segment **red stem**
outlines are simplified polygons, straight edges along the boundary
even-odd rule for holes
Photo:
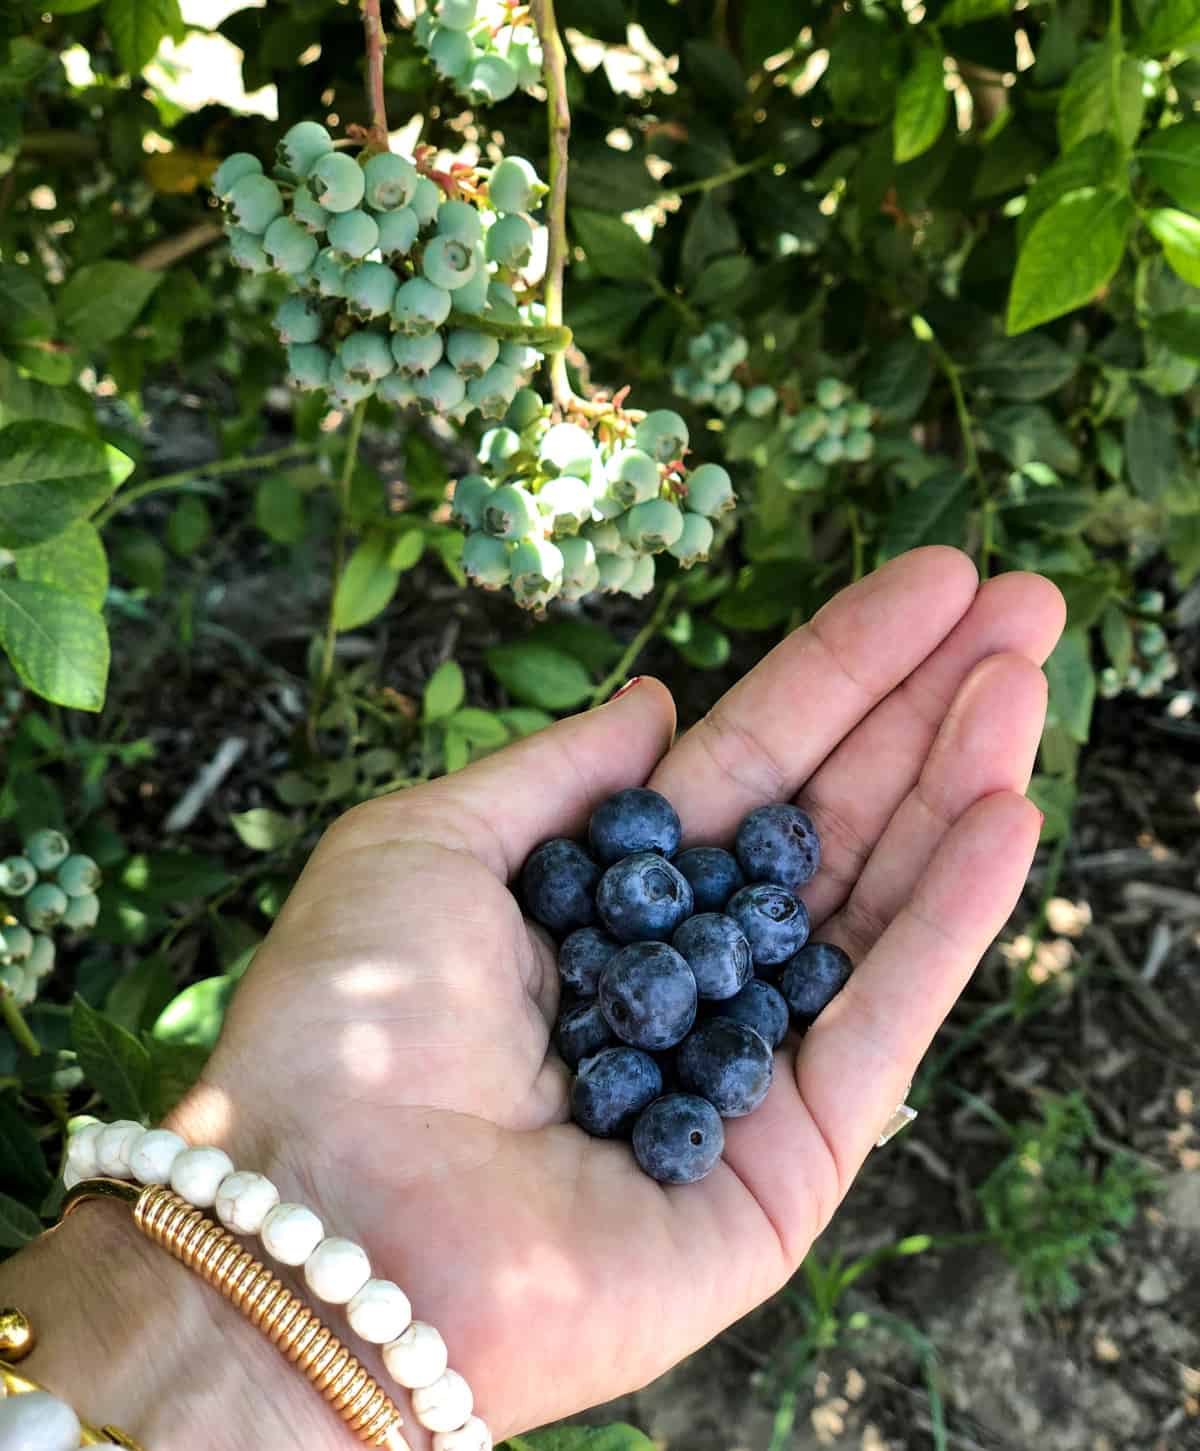
[[[368,106],[371,118],[368,129],[367,150],[372,151],[388,151],[388,133],[384,89],[384,58],[387,42],[381,15],[381,0],[363,0],[362,6],[366,48],[366,81]]]

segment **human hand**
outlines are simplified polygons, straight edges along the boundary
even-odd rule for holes
[[[419,1317],[438,1325],[498,1439],[642,1386],[773,1293],[788,1279],[835,1210],[945,1015],[1016,902],[1038,840],[1039,814],[1024,798],[1045,714],[1044,660],[1063,626],[1063,602],[1052,585],[1034,575],[1004,575],[979,587],[966,556],[937,547],[905,555],[844,592],[774,650],[677,744],[670,695],[649,678],[610,704],[558,724],[452,776],[354,809],[327,831],[238,992],[209,1067],[172,1118],[192,1142],[216,1142],[317,1210],[329,1231],[361,1242],[377,1274],[403,1285]],[[644,782],[668,795],[682,818],[685,844],[725,841],[750,808],[792,798],[812,813],[823,842],[823,868],[803,893],[818,936],[845,946],[858,968],[803,1041],[781,1048],[769,1097],[753,1116],[727,1122],[725,1160],[699,1185],[666,1189],[642,1175],[625,1144],[591,1139],[568,1121],[568,1075],[549,1042],[558,996],[553,944],[524,918],[507,885],[539,840],[580,833],[594,804],[615,790]],[[330,1417],[330,1447],[345,1440]]]

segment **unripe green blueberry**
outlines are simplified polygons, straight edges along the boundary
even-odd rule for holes
[[[713,387],[715,394],[716,389],[730,380],[736,366],[732,356],[727,350],[722,349],[714,353],[697,366],[701,377]]]
[[[353,209],[332,216],[328,229],[328,241],[335,254],[351,261],[361,260],[378,245],[379,227],[374,217],[360,209]]]
[[[388,338],[377,332],[357,331],[347,335],[338,346],[337,357],[345,374],[356,381],[376,381],[392,371],[395,364]]]
[[[310,391],[329,386],[332,356],[325,348],[317,344],[296,344],[288,347],[287,352],[288,383],[292,387],[302,391]]]
[[[672,378],[673,385],[678,392],[701,407],[712,403],[716,391],[714,383],[702,375],[697,369],[690,367],[684,367],[675,369]]]
[[[795,453],[805,453],[827,433],[827,415],[819,409],[809,406],[799,411],[794,417],[788,437],[788,448]]]
[[[658,462],[666,463],[681,457],[687,447],[689,439],[687,425],[678,414],[670,410],[657,410],[648,414],[635,430],[635,446]]]
[[[599,586],[599,573],[593,546],[586,540],[577,537],[559,540],[558,545],[564,561],[561,591],[563,599],[578,600],[594,591]]]
[[[102,881],[102,874],[98,865],[91,857],[81,854],[75,854],[67,857],[58,868],[55,879],[69,897],[95,892],[99,889]]]
[[[330,363],[328,386],[335,399],[342,407],[350,408],[372,396],[375,390],[375,382],[369,379],[352,377],[347,373],[340,359],[335,356]]]
[[[380,262],[363,261],[350,268],[345,276],[344,291],[348,311],[355,317],[366,319],[389,316],[399,281],[392,269]]]
[[[31,834],[23,844],[23,854],[39,872],[46,873],[53,871],[65,861],[70,853],[70,843],[63,832],[50,828],[44,828]]]
[[[381,379],[377,386],[376,396],[382,401],[390,405],[403,407],[417,404],[417,396],[411,380],[403,377],[396,371]]]
[[[263,237],[263,246],[276,270],[292,275],[303,273],[312,265],[318,254],[318,244],[316,239],[288,217],[281,216],[271,223]]]
[[[325,298],[344,297],[349,270],[340,257],[327,247],[319,251],[310,269],[307,280],[309,289]]]
[[[548,429],[541,442],[539,450],[539,458],[544,471],[552,475],[565,473],[574,475],[585,480],[590,478],[595,455],[595,448],[591,435],[578,425],[570,423],[557,423]]]
[[[365,191],[363,172],[356,160],[343,152],[328,152],[315,162],[308,177],[308,187],[315,200],[328,211],[338,213],[348,212],[359,207]]]
[[[54,943],[50,937],[42,935],[35,935],[26,966],[27,973],[36,980],[44,978],[53,970],[56,954]]]
[[[563,475],[545,482],[537,496],[539,507],[550,519],[552,533],[574,535],[592,516],[592,497],[589,485],[582,480],[571,475]]]
[[[563,556],[557,545],[548,540],[526,538],[520,540],[512,552],[510,566],[512,574],[511,585],[515,601],[524,608],[541,608],[561,592],[564,567]]]
[[[473,65],[478,52],[470,36],[461,30],[438,26],[431,33],[427,49],[430,60],[439,76],[446,80],[457,82],[463,81]]]
[[[453,520],[469,529],[478,530],[482,528],[482,513],[484,504],[494,490],[491,481],[482,474],[472,473],[461,477],[456,481],[452,498],[451,513]]]
[[[713,398],[713,405],[717,412],[726,417],[738,411],[742,406],[744,395],[743,389],[737,381],[732,380],[724,383],[715,390]]]
[[[494,210],[501,214],[524,213],[529,212],[546,189],[530,162],[520,157],[508,157],[499,162],[492,171],[488,180],[488,199]]]
[[[540,527],[537,503],[533,495],[520,485],[509,484],[494,490],[484,505],[482,523],[484,530],[497,539],[514,540],[521,539]]]
[[[472,246],[483,239],[483,225],[478,209],[469,202],[448,198],[441,203],[436,219],[436,230],[438,235],[460,241]]]
[[[378,212],[388,212],[408,207],[416,190],[418,173],[413,163],[406,158],[390,152],[374,154],[363,165],[365,204]]]
[[[541,46],[534,38],[509,43],[507,53],[508,58],[517,69],[519,86],[523,89],[531,89],[541,83],[544,63],[544,54]]]
[[[863,402],[853,402],[846,409],[850,429],[868,430],[871,426],[873,419],[873,411],[870,405]]]
[[[661,474],[659,465],[649,455],[637,448],[629,448],[615,454],[608,461],[607,470],[610,481],[608,492],[625,508],[654,498],[658,495],[661,485]]]
[[[523,216],[511,214],[501,217],[489,230],[486,242],[486,252],[488,259],[499,266],[519,270],[528,265],[532,256],[533,230]]]
[[[228,239],[231,259],[237,267],[255,274],[264,274],[272,270],[272,264],[263,247],[261,237],[235,227],[229,227],[226,234]]]
[[[87,930],[95,926],[99,916],[100,904],[99,897],[92,893],[88,893],[69,898],[67,906],[62,918],[63,925],[72,930],[79,931]]]
[[[652,555],[642,554],[634,558],[629,576],[621,588],[623,593],[635,599],[642,599],[652,592],[655,582],[655,561]]]
[[[469,98],[477,104],[491,104],[500,102],[511,96],[517,88],[518,74],[515,66],[506,58],[497,54],[484,54],[477,57],[470,67],[464,82]]]
[[[596,558],[598,581],[598,587],[604,594],[612,594],[620,591],[627,585],[634,571],[636,559],[632,553],[620,554],[605,552],[598,552]]]
[[[826,411],[826,417],[827,436],[840,438],[844,437],[849,427],[848,412],[840,407]]]
[[[467,385],[467,398],[487,419],[502,419],[521,382],[520,376],[514,371],[499,363],[494,363],[482,376],[471,380]]]
[[[481,437],[478,448],[479,459],[498,472],[502,471],[520,450],[522,445],[520,437],[513,429],[503,426],[489,428]]]
[[[1138,628],[1135,638],[1138,651],[1148,659],[1153,659],[1163,654],[1168,649],[1168,637],[1162,627],[1156,624],[1148,624]]]
[[[505,416],[505,424],[521,434],[543,415],[544,405],[541,398],[534,389],[526,387],[519,390],[510,404]]]
[[[291,219],[311,234],[318,237],[325,232],[332,214],[319,204],[305,188],[297,188],[291,199]]]
[[[668,547],[671,554],[680,561],[685,569],[708,559],[712,547],[714,536],[713,526],[708,518],[700,514],[688,511],[684,513],[683,529],[678,539]]]
[[[70,900],[62,889],[52,882],[43,881],[34,886],[24,898],[22,909],[25,922],[37,932],[49,931],[61,921]]]
[[[500,348],[499,341],[494,337],[464,329],[457,329],[449,333],[446,344],[446,355],[449,362],[467,378],[479,378],[496,362]]]
[[[819,406],[827,411],[838,408],[850,397],[850,391],[842,381],[833,377],[824,377],[817,382],[814,392]]]
[[[456,238],[443,236],[439,234],[426,243],[422,264],[423,275],[434,285],[452,292],[460,289],[476,275],[478,265],[474,251],[470,245]]]
[[[828,436],[819,440],[813,449],[813,453],[818,462],[824,465],[831,465],[842,460],[844,456],[844,446],[841,437]]]
[[[689,341],[688,348],[688,357],[690,362],[698,367],[705,363],[716,353],[721,349],[713,330],[709,328]]]
[[[411,379],[425,376],[442,360],[443,342],[441,333],[434,332],[417,336],[395,334],[391,341],[391,348],[397,372],[403,377]]]
[[[585,524],[581,532],[592,543],[597,554],[606,553],[618,554],[626,551],[627,546],[620,533],[618,526],[610,519],[597,520],[593,518]]]
[[[22,856],[11,856],[0,863],[0,891],[9,896],[18,897],[24,896],[37,881],[37,869],[31,861]]]
[[[265,175],[248,174],[234,184],[229,192],[228,205],[234,224],[241,230],[261,237],[276,218],[281,217],[283,210],[283,199],[279,187]]]
[[[306,120],[294,124],[280,140],[277,147],[277,154],[280,164],[300,177],[306,177],[321,158],[333,152],[333,141],[327,130],[317,122]]]
[[[752,418],[763,418],[769,415],[776,406],[777,398],[776,390],[768,384],[759,384],[746,391],[743,405],[746,412]]]
[[[673,502],[663,499],[654,499],[637,505],[630,509],[622,522],[623,533],[634,548],[650,553],[658,553],[674,544],[681,536],[684,523],[682,510]]]
[[[1100,671],[1097,678],[1098,691],[1102,698],[1111,699],[1120,694],[1122,687],[1122,681],[1116,669],[1109,665]]]
[[[233,186],[244,177],[262,174],[262,164],[256,156],[245,152],[238,152],[232,154],[224,160],[216,170],[212,183],[212,191],[223,202],[227,202]]]
[[[461,559],[463,570],[473,583],[485,589],[496,590],[508,583],[511,577],[510,555],[512,547],[504,541],[479,532],[472,532],[465,538]]]
[[[423,176],[419,180],[410,205],[418,221],[419,227],[426,228],[435,222],[444,194],[437,183],[430,177]]]
[[[487,302],[489,315],[498,321],[519,325],[521,318],[515,292],[509,285],[493,276],[488,283]]]
[[[285,344],[315,342],[320,338],[323,324],[319,308],[310,298],[300,295],[292,295],[283,301],[274,314],[273,324],[280,341]]]
[[[852,429],[846,434],[842,444],[846,459],[857,462],[867,461],[874,453],[874,437],[870,432],[860,429]]]
[[[723,467],[713,464],[704,464],[692,471],[686,479],[687,493],[687,508],[691,511],[709,518],[716,518],[734,508],[736,500],[729,474]]]
[[[20,965],[4,963],[0,967],[0,997],[8,996],[16,1000],[19,1006],[26,1006],[27,978],[26,970]]]
[[[498,361],[522,375],[528,375],[539,365],[542,355],[537,349],[527,344],[506,338],[501,344]]]
[[[18,964],[26,962],[31,956],[36,938],[26,927],[20,924],[4,926],[3,933],[4,951],[9,960]]]
[[[438,0],[436,12],[438,22],[447,28],[460,31],[469,29],[475,20],[476,0]]]
[[[397,330],[412,335],[426,334],[441,326],[448,316],[452,305],[450,293],[423,278],[411,278],[399,287],[392,308],[392,317]]]
[[[415,379],[413,384],[419,406],[427,413],[449,413],[465,400],[466,383],[449,364],[440,363],[425,376]]]
[[[1139,590],[1134,597],[1135,608],[1148,613],[1159,613],[1165,608],[1165,595],[1160,591],[1155,589]]]
[[[419,234],[419,225],[416,214],[410,206],[378,215],[376,219],[378,230],[378,246],[384,258],[407,256],[412,250]]]
[[[469,316],[481,316],[486,312],[489,283],[486,263],[483,254],[482,244],[476,244],[472,252],[475,269],[468,281],[453,292],[453,307],[457,313]]]

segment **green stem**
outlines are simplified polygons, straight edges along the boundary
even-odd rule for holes
[[[330,594],[319,675],[311,697],[308,723],[310,739],[315,737],[316,720],[322,706],[332,671],[336,635],[335,610],[337,592],[345,564],[348,523],[349,492],[359,447],[367,403],[365,398],[357,404],[352,415],[342,467],[337,486],[338,517],[335,532]]]
[[[974,421],[966,401],[959,368],[936,336],[929,329],[926,338],[933,352],[936,362],[948,381],[962,438],[966,471],[976,482],[983,531],[980,549],[979,571],[983,579],[988,578],[993,547],[993,511],[986,480],[980,462],[974,435]]]
[[[571,120],[566,84],[566,54],[557,25],[553,0],[533,0],[532,9],[544,57],[544,81],[547,93],[548,159],[549,192],[546,203],[548,245],[544,292],[546,322],[553,328],[563,324],[563,279],[567,253],[566,206],[569,143]],[[559,349],[547,349],[552,396],[556,405],[565,412],[575,399],[567,374],[565,346]]]
[[[464,328],[504,340],[509,340],[527,344],[547,353],[566,351],[572,340],[571,330],[561,324],[552,326],[519,322],[506,322],[481,316],[451,311],[447,320],[447,326]]]
[[[137,484],[114,496],[95,514],[92,522],[101,529],[117,514],[150,495],[183,488],[202,477],[215,478],[279,464],[314,454],[316,448],[307,444],[293,444],[269,453],[254,455],[243,455],[215,461]]]
[[[852,544],[852,560],[853,582],[859,581],[864,576],[864,541],[857,508],[853,503],[846,503],[846,509],[847,521],[851,536]]]
[[[736,164],[710,176],[686,183],[674,188],[668,188],[659,193],[660,200],[686,196],[697,193],[706,193],[773,164],[775,157],[764,155],[749,161]]]
[[[606,701],[618,687],[628,679],[631,667],[664,622],[680,586],[679,580],[673,580],[664,589],[655,610],[646,624],[634,637],[613,669],[594,690],[589,700],[589,706],[594,707]]]
[[[656,275],[650,278],[651,287],[661,299],[677,311],[690,327],[699,332],[702,325],[702,320],[696,311],[664,284]]]
[[[1122,155],[1127,154],[1128,148],[1121,122],[1121,68],[1123,57],[1123,27],[1122,0],[1111,0],[1109,31],[1110,61],[1110,100],[1112,107],[1112,129]]]
[[[388,151],[388,127],[385,104],[384,63],[387,41],[381,16],[381,0],[363,0],[362,8],[366,49],[366,85],[368,109],[371,117],[367,138],[367,150],[373,152]]]
[[[40,1056],[42,1050],[39,1042],[26,1022],[16,1000],[5,990],[0,998],[0,1014],[15,1041],[29,1056]]]

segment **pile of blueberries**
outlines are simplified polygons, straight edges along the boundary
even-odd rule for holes
[[[560,1054],[575,1074],[571,1091],[572,1118],[582,1129],[598,1137],[631,1137],[636,1161],[647,1175],[668,1185],[696,1182],[713,1169],[724,1148],[723,1119],[744,1116],[759,1106],[771,1085],[775,1050],[791,1028],[806,1030],[844,985],[852,971],[848,955],[834,944],[809,940],[809,914],[794,890],[812,879],[820,863],[820,844],[810,816],[791,804],[771,804],[750,812],[737,831],[733,852],[707,845],[678,851],[682,832],[678,815],[663,795],[646,788],[629,788],[603,801],[590,818],[587,847],[560,837],[538,845],[522,868],[520,888],[526,913],[556,937],[562,1001],[555,1035]]]

